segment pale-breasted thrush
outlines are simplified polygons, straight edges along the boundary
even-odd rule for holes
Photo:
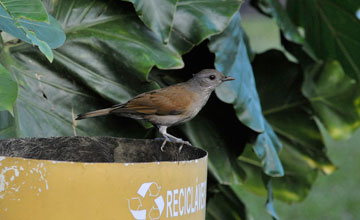
[[[234,78],[225,76],[220,72],[214,69],[205,69],[193,75],[194,76],[190,80],[163,88],[143,93],[137,96],[125,103],[115,105],[109,108],[93,111],[78,115],[77,120],[110,114],[114,114],[135,119],[145,120],[158,127],[160,133],[165,139],[161,147],[162,151],[167,141],[178,143],[184,144],[192,145],[190,143],[167,133],[167,128],[187,121],[195,117],[205,104],[216,87],[225,81],[234,80]]]

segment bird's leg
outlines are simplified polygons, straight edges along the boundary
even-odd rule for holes
[[[180,143],[182,145],[179,148],[179,152],[180,152],[184,144],[186,144],[192,146],[190,142],[182,140],[181,138],[178,138],[174,136],[167,133],[167,127],[165,126],[160,126],[159,129],[159,131],[165,139],[161,147],[162,152],[163,150],[163,148],[168,140],[170,142]]]
[[[159,132],[161,133],[164,138],[164,140],[161,146],[160,150],[163,152],[164,152],[164,148],[166,143],[167,142],[169,141],[170,143],[170,139],[166,136],[167,132],[166,134],[167,127],[165,126],[160,126],[159,128]]]

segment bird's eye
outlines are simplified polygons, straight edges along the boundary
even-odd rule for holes
[[[210,80],[214,80],[216,78],[215,75],[210,75],[209,78]]]

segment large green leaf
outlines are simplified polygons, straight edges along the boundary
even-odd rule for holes
[[[142,92],[157,88],[157,84],[147,81],[148,72],[154,65],[161,69],[178,68],[183,65],[180,55],[163,45],[161,41],[149,30],[142,23],[134,12],[130,4],[118,2],[106,3],[102,1],[96,1],[88,6],[87,1],[57,2],[48,1],[44,3],[62,24],[68,36],[64,46],[56,50],[54,62],[51,66],[41,57],[37,51],[26,45],[16,45],[11,47],[7,56],[17,62],[10,69],[17,77],[21,86],[20,95],[16,107],[16,113],[14,121],[6,126],[8,131],[16,129],[16,136],[73,135],[75,129],[77,134],[90,135],[99,135],[103,134],[121,136],[141,136],[144,132],[135,121],[122,119],[127,123],[116,122],[111,116],[108,122],[108,117],[79,121],[75,127],[73,118],[76,114],[94,109],[108,106],[114,103],[123,102]],[[100,97],[110,102],[101,102]]]
[[[8,128],[15,126],[18,136],[33,136],[70,135],[74,134],[73,116],[79,113],[126,101],[130,98],[142,92],[158,88],[156,84],[147,80],[149,70],[154,66],[163,69],[179,68],[183,66],[181,56],[173,50],[163,45],[162,41],[140,21],[130,3],[95,1],[89,6],[87,1],[55,2],[49,0],[44,2],[51,14],[55,15],[66,31],[68,38],[62,47],[54,51],[55,59],[52,65],[48,64],[37,52],[26,44],[11,46],[7,57],[15,60],[10,69],[17,77],[21,86],[16,115],[13,124],[9,124]],[[111,133],[106,127],[111,127],[105,118],[85,120],[77,122],[77,134],[93,134],[106,133],[110,135],[140,135],[144,132],[136,132],[130,127],[139,128],[138,124],[130,119],[133,124],[120,129],[115,129],[120,124],[112,125],[114,129]],[[112,103],[97,101],[100,97]]]
[[[48,15],[41,1],[42,0],[0,0],[0,5],[12,16],[16,19],[24,18],[25,19],[34,21],[45,22],[49,23],[49,20]]]
[[[178,0],[171,36],[170,41],[170,45],[178,50],[182,54],[189,51],[194,46],[199,44],[200,42],[213,35],[222,32],[230,22],[232,16],[239,10],[242,0],[203,0],[199,1],[189,0]]]
[[[342,139],[350,137],[351,135],[360,124],[359,117],[359,95],[360,97],[359,83],[354,80],[344,73],[340,63],[334,60],[329,60],[325,63],[321,62],[316,62],[304,52],[300,46],[292,43],[283,39],[283,44],[289,52],[291,52],[299,61],[304,72],[305,78],[302,87],[302,93],[307,97],[311,104],[311,109],[330,134],[335,139]]]
[[[328,61],[324,65],[320,64],[316,65],[305,74],[305,78],[302,90],[305,96],[310,100],[313,110],[333,138],[338,139],[342,139],[350,137],[353,132],[360,126],[360,89],[359,84],[345,74],[342,69],[340,64],[336,61]]]
[[[14,113],[14,118],[10,118],[3,113],[0,117],[2,122],[5,121],[0,132],[0,139],[14,135],[18,137],[47,136],[91,135],[95,136],[104,135],[134,137],[142,137],[145,131],[140,125],[128,120],[111,117],[89,120],[84,123],[78,123],[74,120],[77,111],[82,112],[87,111],[94,106],[106,106],[106,102],[100,100],[102,99],[95,95],[82,86],[74,84],[73,80],[64,77],[68,72],[64,71],[64,75],[59,75],[55,72],[40,68],[36,64],[33,66],[25,66],[21,62],[12,67],[12,73],[16,75],[19,81],[20,89]],[[39,52],[35,50],[27,48],[27,52],[35,57],[39,57]],[[32,59],[31,62],[37,62],[37,59]]]
[[[263,109],[263,114],[273,128],[280,137],[283,143],[285,142],[289,144],[295,149],[300,152],[307,161],[312,167],[322,169],[325,173],[330,173],[334,170],[334,166],[330,162],[325,153],[325,147],[323,142],[323,138],[316,123],[313,119],[313,115],[309,113],[310,104],[307,100],[301,93],[302,75],[300,65],[288,61],[284,54],[279,51],[272,50],[256,56],[253,63],[256,82]]]
[[[360,79],[360,63],[357,61],[360,60],[360,20],[356,18],[356,12],[360,6],[360,2],[351,0],[309,0],[305,1],[301,0],[291,0],[287,4],[289,15],[296,24],[304,28],[305,32],[305,39],[312,48],[317,56],[325,60],[330,59],[338,60],[341,64],[346,74],[358,80]]]
[[[217,95],[224,102],[233,104],[240,122],[241,121],[255,131],[262,132],[265,130],[264,125],[264,119],[262,116],[260,102],[256,89],[252,68],[247,53],[246,46],[244,40],[244,32],[240,25],[240,14],[237,13],[228,27],[220,34],[211,38],[209,44],[209,48],[216,56],[215,65],[218,70],[227,75],[234,77],[236,80],[223,84],[215,90]]]
[[[267,211],[274,220],[279,220],[279,218],[275,210],[274,204],[273,189],[272,183],[273,179],[279,179],[277,178],[272,178],[264,174],[260,171],[262,178],[263,184],[262,188],[265,188],[267,191],[267,197],[264,208],[264,211]],[[255,215],[253,208],[259,206],[252,203],[254,203],[253,199],[250,199],[252,195],[250,195],[249,191],[246,190],[246,186],[235,185],[231,185],[231,188],[235,195],[240,198],[244,201],[247,201],[246,205],[247,209],[246,212],[249,217],[248,219],[254,219],[253,215]]]
[[[280,141],[268,123],[269,122],[265,122],[265,131],[261,134],[259,134],[253,146],[254,151],[257,156],[261,161],[262,166],[266,174],[273,176],[279,177],[284,175],[284,171],[278,155],[282,149],[282,145]]]
[[[0,111],[0,139],[10,138],[13,137],[17,137],[17,128],[15,120],[14,122],[14,117],[7,111]]]
[[[272,189],[273,191],[272,184],[272,179],[269,177],[267,177],[264,183],[266,187],[267,191],[267,200],[265,206],[267,211],[275,220],[279,220],[279,218],[275,210],[273,200],[274,202],[273,194]]]
[[[185,124],[183,131],[194,145],[195,146],[200,147],[206,150],[209,154],[209,169],[212,174],[219,183],[224,184],[240,184],[245,177],[244,172],[238,165],[237,161],[236,156],[229,151],[223,136],[219,132],[216,126],[208,119],[202,115],[196,116],[196,118]],[[224,123],[223,126],[227,126]]]
[[[170,69],[183,67],[183,63],[180,55],[164,46],[160,40],[140,21],[129,3],[115,2],[106,4],[101,1],[97,1],[88,8],[87,1],[74,1],[72,8],[66,7],[67,3],[60,3],[53,6],[53,13],[57,15],[57,19],[63,24],[67,33],[68,39],[64,46],[57,50],[55,54],[56,59],[64,68],[72,70],[74,77],[97,93],[111,101],[116,102],[123,102],[137,94],[148,90],[158,88],[155,84],[146,82],[150,70],[154,65],[161,69]],[[69,9],[73,13],[68,13]],[[86,16],[82,15],[86,12]]]
[[[215,53],[216,57],[215,65],[218,70],[229,76],[233,76],[236,80],[230,82],[222,85],[216,89],[217,96],[224,102],[233,104],[239,120],[246,125],[255,131],[262,132],[259,136],[253,148],[260,159],[261,157],[265,172],[269,175],[278,176],[283,176],[283,169],[280,161],[277,155],[281,148],[281,144],[272,130],[263,117],[259,98],[257,93],[252,69],[247,52],[244,37],[244,33],[240,25],[240,15],[236,14],[228,27],[219,35],[215,36],[210,39],[209,47],[211,51]]]
[[[20,30],[21,28],[24,32],[27,38],[30,40],[33,45],[37,45],[38,46],[40,51],[44,54],[49,61],[52,62],[54,57],[53,58],[53,53],[50,47],[46,42],[41,40],[36,36],[35,32],[31,31],[25,27],[21,26],[20,25]]]
[[[133,3],[140,18],[149,28],[159,35],[166,44],[169,40],[169,47],[174,48],[181,54],[188,52],[192,48],[210,36],[222,32],[230,22],[232,16],[239,10],[242,0],[204,0],[200,1],[186,0],[125,0]]]
[[[299,202],[305,199],[316,179],[319,170],[313,168],[308,162],[306,158],[304,158],[302,153],[294,149],[291,143],[283,141],[284,145],[280,158],[285,170],[285,176],[281,177],[272,177],[272,187],[275,198],[290,203],[295,202]],[[268,190],[264,185],[263,175],[261,163],[252,151],[248,147],[240,157],[240,165],[246,172],[247,177],[244,188],[256,194],[264,196],[268,196]],[[239,194],[241,198],[247,192],[245,192]],[[236,185],[232,187],[239,188]]]
[[[236,195],[233,190],[230,186],[219,186],[218,192],[208,200],[207,207],[207,211],[206,220],[223,220],[227,219],[236,220],[246,220],[247,218],[245,209],[245,205],[243,203]]]
[[[159,35],[164,43],[168,43],[169,39],[176,7],[178,0],[125,0],[133,3],[138,15],[143,22],[152,30]]]
[[[301,93],[302,75],[300,65],[288,61],[284,54],[278,51],[272,50],[255,57],[253,64],[256,82],[265,117],[277,133],[283,145],[283,149],[280,156],[285,172],[285,177],[272,178],[273,191],[275,198],[288,202],[298,202],[303,200],[307,195],[317,176],[317,168],[327,173],[331,173],[335,168],[325,154],[325,148],[322,137],[316,123],[309,113],[310,104]],[[251,191],[266,197],[267,191],[263,184],[261,169],[261,163],[248,148],[245,153],[240,156],[241,165],[246,171],[247,181],[244,186]]]
[[[12,77],[10,73],[0,64],[0,111],[3,110],[7,110],[11,112],[12,114],[13,110],[13,105],[17,97],[18,93],[18,88],[17,83]]]
[[[49,16],[50,24],[42,22],[28,21],[21,18],[18,22],[21,26],[26,28],[34,32],[38,39],[47,43],[52,49],[57,48],[61,46],[65,41],[66,37],[59,22],[50,15]],[[4,10],[4,9],[0,7],[0,29],[5,31],[9,33],[15,37],[20,39],[28,43],[32,43],[30,39],[27,38],[23,30],[17,28],[14,22]]]
[[[129,3],[114,2],[106,4],[102,1],[97,1],[89,6],[86,1],[62,2],[55,2],[49,1],[45,3],[62,23],[69,37],[63,46],[54,52],[55,58],[52,65],[45,61],[36,50],[25,44],[13,45],[7,49],[5,55],[8,59],[6,64],[11,67],[7,68],[16,76],[21,86],[14,119],[7,127],[15,126],[18,131],[16,136],[42,136],[73,135],[75,125],[73,119],[76,114],[122,102],[142,92],[157,88],[156,84],[147,81],[147,75],[150,69],[155,65],[161,68],[178,68],[183,65],[180,55],[164,46],[151,31],[146,28],[138,18]],[[145,131],[134,120],[118,119],[117,124],[112,117],[86,120],[77,122],[76,133],[82,135],[90,135],[143,136]],[[99,101],[102,98],[110,102]]]
[[[256,6],[258,8],[264,13],[273,17],[276,21],[280,29],[284,32],[284,36],[289,40],[293,41],[299,44],[300,44],[304,43],[304,39],[300,34],[297,29],[297,28],[292,22],[289,16],[286,11],[278,0],[252,0],[252,4]]]
[[[51,48],[56,48],[60,46],[64,43],[65,39],[65,34],[62,29],[60,24],[53,18],[49,16],[50,23],[41,22],[35,21],[31,21],[24,19],[15,20],[5,9],[0,6],[0,29],[9,33],[15,37],[20,39],[30,44],[37,45],[43,54],[47,57],[51,63],[53,59],[53,54]]]

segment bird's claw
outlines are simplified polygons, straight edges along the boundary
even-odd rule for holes
[[[183,140],[179,138],[180,139],[172,140],[168,138],[164,138],[164,140],[160,148],[161,151],[164,152],[164,148],[167,142],[178,143],[180,143],[181,144],[179,148],[179,153],[180,153],[184,145],[187,145],[192,146],[190,142],[186,141]]]
[[[164,148],[167,142],[171,142],[169,138],[165,137],[163,142],[160,148],[161,151],[164,152]]]
[[[179,148],[179,152],[180,154],[183,147],[184,143],[182,143]]]
[[[191,143],[187,141],[183,141],[183,145],[184,144],[191,146],[193,145]]]

